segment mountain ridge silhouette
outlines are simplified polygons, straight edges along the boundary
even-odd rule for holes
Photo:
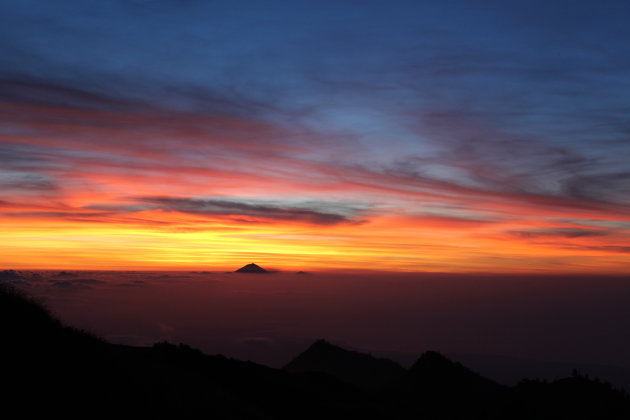
[[[303,352],[282,368],[290,372],[323,372],[346,382],[361,386],[372,387],[385,386],[400,378],[406,370],[398,364],[388,359],[380,358],[354,351],[344,349],[334,345],[323,339],[319,339]]]
[[[0,282],[0,336],[2,340],[3,380],[7,387],[2,396],[5,411],[17,410],[23,417],[63,414],[65,418],[109,418],[119,415],[160,418],[197,418],[201,415],[218,419],[320,419],[327,416],[367,419],[517,419],[630,419],[630,399],[627,394],[605,383],[574,372],[573,376],[552,382],[525,380],[513,387],[492,386],[492,382],[436,352],[425,352],[411,368],[405,369],[393,362],[339,347],[319,339],[282,369],[275,369],[251,362],[235,360],[221,355],[208,355],[186,345],[161,342],[147,348],[111,344],[92,334],[63,325],[41,303],[18,290]]]

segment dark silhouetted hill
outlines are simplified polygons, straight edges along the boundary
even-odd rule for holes
[[[341,418],[356,419],[520,419],[630,419],[630,402],[627,394],[599,381],[576,373],[571,377],[552,382],[526,380],[511,388],[500,386],[436,352],[427,352],[409,369],[404,369],[394,362],[343,349],[320,339],[283,369],[275,369],[218,355],[211,356],[182,344],[158,343],[150,347],[136,347],[110,344],[89,333],[64,326],[44,306],[0,281],[0,355],[2,363],[2,387],[0,399],[4,413],[13,413],[11,418],[47,418],[62,415],[66,419],[125,418],[300,419]]]
[[[565,378],[550,382],[537,380],[524,380],[509,390],[503,402],[502,411],[499,415],[515,420],[538,419],[613,419],[617,420],[630,419],[630,411],[628,396],[625,392],[612,388],[609,384],[574,373],[573,377]]]
[[[470,368],[499,383],[507,385],[515,385],[525,377],[544,379],[551,381],[568,375],[574,369],[591,376],[599,378],[626,390],[630,390],[630,369],[626,367],[608,365],[537,360],[510,356],[489,354],[453,354],[452,357]],[[397,354],[393,354],[393,358],[397,361]]]
[[[294,374],[252,363],[204,354],[187,346],[159,343],[151,347],[135,347],[109,344],[88,333],[63,326],[40,304],[13,288],[0,284],[0,325],[3,389],[1,395],[5,412],[18,409],[19,419],[63,414],[65,418],[103,418],[118,417],[161,418],[268,419],[320,418],[334,412],[346,417],[357,414],[369,419],[378,410],[359,390],[332,377],[321,374]]]
[[[405,373],[405,369],[391,360],[375,358],[370,355],[348,350],[335,346],[324,340],[319,340],[285,366],[284,370],[291,372],[319,372],[328,374],[348,383],[368,387],[374,387],[385,386],[399,380]]]
[[[450,392],[496,392],[504,387],[486,378],[458,363],[452,361],[440,353],[433,351],[428,351],[423,354],[413,365],[409,370],[409,377],[413,385],[428,392],[439,392],[446,389]]]

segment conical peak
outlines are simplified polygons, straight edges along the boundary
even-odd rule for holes
[[[254,263],[251,263],[246,265],[235,271],[235,272],[244,273],[268,273],[268,271],[266,270]]]
[[[343,353],[351,353],[347,350],[332,344],[324,339],[319,339],[312,344],[306,351],[306,353],[310,353],[314,352],[319,353],[325,352],[326,353],[334,352]]]

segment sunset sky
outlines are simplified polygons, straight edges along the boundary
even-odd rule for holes
[[[18,269],[234,269],[251,262],[279,270],[379,270],[386,271],[627,273],[630,259],[630,3],[626,1],[343,1],[61,0],[3,0],[0,11],[0,266]]]

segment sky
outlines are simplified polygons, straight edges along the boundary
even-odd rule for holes
[[[18,269],[235,269],[252,261],[277,270],[358,270],[501,273],[624,273],[630,262],[630,56],[628,52],[630,5],[625,1],[332,1],[72,0],[4,0],[0,10],[0,265]]]

